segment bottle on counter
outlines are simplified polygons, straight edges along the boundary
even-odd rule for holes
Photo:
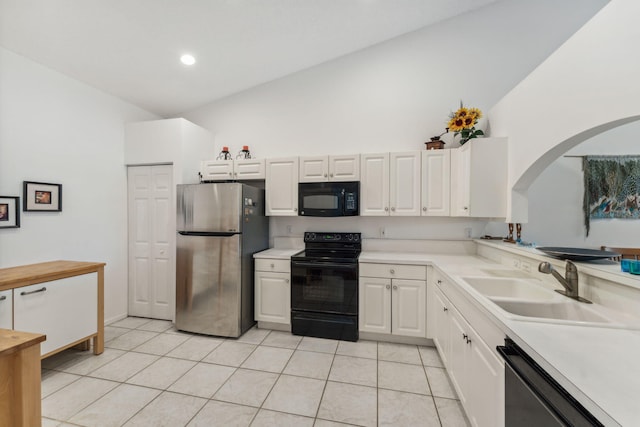
[[[223,146],[222,150],[218,156],[216,160],[232,160],[232,157],[227,146]]]
[[[236,157],[236,159],[250,159],[251,157],[250,150],[249,152],[249,147],[246,145],[244,145]]]

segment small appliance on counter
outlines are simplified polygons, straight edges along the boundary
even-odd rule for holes
[[[291,326],[293,335],[299,335],[350,341],[358,341],[358,260],[361,250],[361,233],[306,232],[304,236],[305,250],[291,257]]]
[[[176,327],[180,330],[216,336],[237,337],[254,325],[254,281],[253,254],[269,247],[269,219],[265,217],[264,200],[264,190],[239,183],[182,184],[177,186],[177,234],[176,279]]]

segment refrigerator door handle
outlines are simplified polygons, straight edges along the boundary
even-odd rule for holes
[[[233,236],[238,234],[240,233],[234,232],[204,232],[182,231],[178,231],[178,234],[185,236],[206,236],[217,237],[215,236],[224,237],[228,237]]]

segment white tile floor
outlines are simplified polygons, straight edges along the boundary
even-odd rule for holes
[[[288,333],[253,328],[238,339],[223,339],[178,332],[171,322],[130,317],[105,327],[105,350],[102,356],[70,349],[42,361],[42,404],[43,426],[171,426],[312,426],[325,427],[346,425],[369,426],[469,426],[434,348],[369,341],[346,342],[294,336]]]

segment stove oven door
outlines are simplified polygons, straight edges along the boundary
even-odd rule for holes
[[[291,310],[337,314],[358,315],[358,263],[338,263],[323,261],[292,261],[291,266],[292,281],[291,288]]]

